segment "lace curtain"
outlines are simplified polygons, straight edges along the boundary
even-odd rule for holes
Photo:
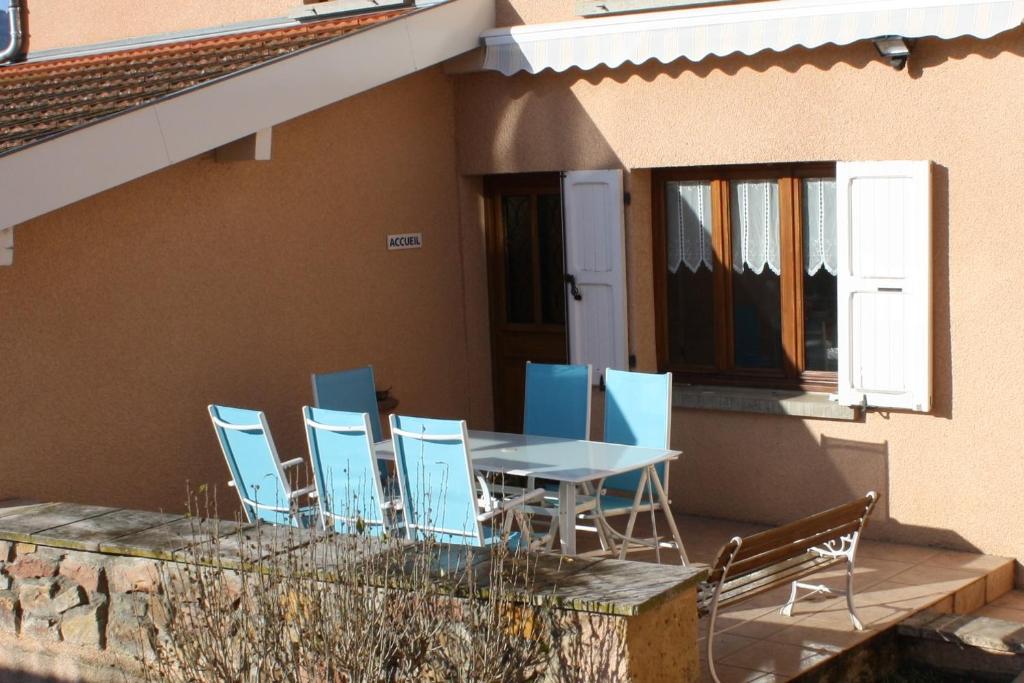
[[[740,274],[747,268],[760,276],[766,268],[776,275],[781,275],[779,188],[775,180],[752,180],[731,182],[733,269]],[[666,188],[667,228],[667,264],[669,272],[676,274],[682,265],[695,274],[702,266],[713,272],[711,183],[702,181],[668,183]],[[804,266],[807,274],[813,276],[822,268],[832,275],[837,273],[836,204],[835,180],[830,178],[803,179],[802,196],[804,255]]]
[[[804,264],[807,275],[814,276],[823,266],[830,275],[837,276],[836,198],[836,190],[835,179],[804,179],[803,185]]]
[[[668,182],[666,195],[667,203],[667,249],[668,271],[676,274],[682,264],[691,272],[696,273],[703,264],[709,271],[713,270],[714,257],[712,248],[711,189],[710,182]]]
[[[781,274],[779,207],[779,190],[777,181],[738,181],[731,183],[732,214],[733,268],[739,274],[746,268],[759,275],[768,267],[776,275]]]

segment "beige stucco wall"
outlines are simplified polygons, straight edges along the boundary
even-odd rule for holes
[[[300,408],[312,401],[309,374],[373,363],[380,386],[390,386],[407,413],[459,417],[469,413],[458,188],[456,184],[452,86],[436,68],[377,89],[274,128],[272,162],[218,163],[209,155],[182,163],[17,227],[14,266],[0,269],[0,498],[15,496],[182,511],[186,481],[224,484],[229,477],[205,410],[210,402],[265,409],[283,459],[306,453]],[[386,251],[387,233],[423,232],[422,250]]]
[[[289,10],[302,5],[301,0],[37,0],[26,0],[30,25],[30,49],[34,51],[97,43],[168,32],[173,32],[276,17],[286,16]]]
[[[495,0],[497,26],[511,26],[549,22],[565,21],[580,18],[575,15],[575,0]]]
[[[1024,227],[1024,138],[1019,129],[1024,103],[1024,31],[1017,30],[991,40],[919,41],[908,71],[897,72],[880,62],[871,44],[709,59],[696,65],[684,62],[535,76],[484,73],[458,76],[456,90],[459,172],[471,174],[625,167],[634,202],[627,210],[631,352],[637,353],[641,369],[654,369],[654,325],[650,222],[650,168],[662,166],[855,159],[927,159],[935,162],[934,287],[934,412],[930,415],[871,412],[863,422],[850,423],[697,410],[675,411],[673,443],[687,454],[671,475],[673,496],[681,510],[738,519],[778,521],[817,510],[877,487],[883,496],[873,533],[918,542],[934,542],[1024,558],[1024,461],[1020,425],[1024,423],[1024,404],[1017,400],[1024,380],[1024,356],[1017,352],[1024,327],[1024,269],[1015,257]],[[545,3],[509,1],[535,21]]]

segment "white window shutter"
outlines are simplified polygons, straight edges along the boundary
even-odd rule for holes
[[[599,381],[606,368],[627,369],[627,329],[623,191],[622,171],[617,170],[567,172],[563,182],[566,241],[566,273],[575,278],[580,300],[575,300],[571,287],[567,286],[568,327],[571,363],[594,365],[594,382]]]
[[[931,164],[924,161],[886,161],[878,162],[840,162],[837,166],[837,188],[838,276],[839,400],[841,404],[901,409],[925,412],[931,411],[932,369],[931,202]]]

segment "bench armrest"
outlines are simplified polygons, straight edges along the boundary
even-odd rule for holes
[[[295,466],[302,464],[304,462],[303,458],[299,457],[281,463],[283,469],[288,469]]]

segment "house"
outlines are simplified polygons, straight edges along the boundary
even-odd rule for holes
[[[467,418],[475,427],[517,428],[523,361],[572,361],[675,373],[674,445],[686,454],[672,471],[671,491],[677,511],[773,523],[809,513],[876,487],[884,496],[871,526],[874,537],[1024,558],[1019,386],[1024,382],[1024,362],[1016,356],[1024,295],[1013,251],[1022,230],[1024,146],[1018,123],[1024,103],[1024,4],[1019,0],[779,0],[708,3],[697,0],[460,0],[436,3],[158,2],[57,5],[28,1],[31,48],[26,62],[0,67],[0,212],[8,264],[0,269],[0,494],[176,510],[184,503],[185,481],[219,483],[226,475],[202,407],[214,402],[265,408],[282,451],[303,452],[299,407],[310,401],[308,374],[371,363],[404,412]],[[387,248],[400,235],[418,237],[413,249]]]

